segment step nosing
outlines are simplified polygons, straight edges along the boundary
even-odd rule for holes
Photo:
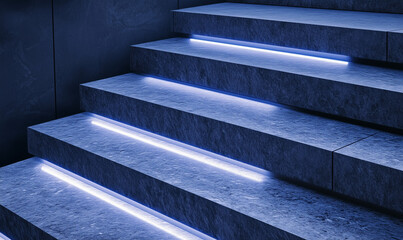
[[[385,32],[394,27],[381,26],[377,27],[368,27],[368,23],[367,25],[354,26],[354,23],[351,22],[354,18],[362,21],[370,19],[372,18],[382,20],[386,17],[388,17],[389,24],[397,24],[396,19],[401,16],[399,14],[381,13],[376,13],[355,11],[333,10],[329,9],[307,8],[303,8],[286,6],[264,5],[229,3],[219,4],[195,7],[191,9],[178,10],[174,11],[174,14],[183,14],[212,16],[251,19],[261,21],[270,21],[317,26],[341,28],[355,30],[361,30]],[[300,17],[293,20],[287,19],[278,15],[273,16],[269,15],[263,16],[257,16],[255,11],[252,15],[250,9],[258,7],[261,9],[276,10],[284,11],[284,14],[289,12],[300,15],[303,13],[313,14],[313,17],[304,19]],[[329,14],[332,16],[336,16],[346,17],[346,21],[342,22],[334,20],[335,24],[329,21]],[[236,13],[228,11],[232,7],[239,10]],[[327,23],[320,23],[321,20]],[[324,16],[317,17],[321,14]]]
[[[398,74],[399,70],[364,65],[350,62],[346,72],[346,70],[339,70],[344,74],[348,74],[342,78],[339,74],[326,72],[326,68],[322,66],[316,71],[308,72],[302,68],[304,68],[304,63],[300,62],[295,63],[298,67],[286,69],[286,68],[280,66],[280,61],[274,65],[263,66],[262,63],[247,62],[246,59],[251,58],[254,54],[238,53],[230,53],[224,50],[220,50],[224,53],[229,54],[228,56],[216,56],[212,55],[206,56],[202,53],[193,52],[199,47],[192,47],[185,41],[189,41],[189,39],[183,38],[171,38],[173,39],[161,40],[155,42],[137,45],[133,45],[132,48],[159,53],[172,54],[178,56],[185,56],[203,60],[203,59],[231,64],[276,72],[290,75],[301,76],[318,79],[331,82],[374,89],[402,94],[403,93],[403,89],[400,85],[401,90],[396,89],[396,83],[389,79],[388,75],[382,75],[383,72],[394,75]],[[158,46],[161,43],[169,43],[171,42],[175,42],[174,46],[179,45],[183,46],[185,48],[180,50],[175,50],[173,46],[165,48]],[[373,80],[365,77],[370,69],[370,75]],[[229,55],[233,55],[239,57],[239,59],[230,58]],[[345,80],[352,77],[359,81]],[[275,61],[271,55],[269,61]],[[334,71],[330,65],[327,69]],[[364,75],[359,75],[360,71],[366,74]],[[304,55],[296,53],[296,55],[304,56]],[[386,86],[378,86],[386,83]],[[325,60],[327,59],[323,57],[316,57],[321,58]],[[363,82],[359,82],[360,78]],[[295,59],[292,61],[299,61]]]
[[[98,192],[94,195],[94,191],[100,191],[101,187],[92,191],[84,191],[76,186],[72,181],[66,181],[66,176],[72,178],[58,168],[40,158],[35,157],[5,167],[0,169],[1,177],[4,181],[0,190],[2,196],[0,204],[9,211],[4,213],[0,208],[2,214],[2,229],[6,229],[14,239],[61,239],[96,238],[145,239],[177,239],[170,234],[152,225],[151,218],[146,219],[146,213],[141,221],[142,216],[136,215],[123,211],[124,207],[129,207],[129,203],[134,203],[130,200],[126,200],[127,205],[123,205],[120,209],[107,201],[112,198],[117,199],[117,195],[106,195],[105,199],[100,199]],[[173,221],[169,224],[176,224],[177,227],[182,226],[184,230],[195,236],[197,232],[193,231],[177,222]],[[138,204],[137,208],[142,210],[135,213],[143,213],[147,208]],[[164,222],[169,220],[154,212],[152,212]],[[91,187],[88,183],[81,182]],[[80,181],[77,177],[74,181]],[[149,210],[148,214],[153,213]],[[4,221],[8,219],[9,223]],[[145,219],[150,221],[146,223]],[[207,237],[204,239],[212,239]]]
[[[327,146],[297,138],[295,136],[288,134],[286,129],[276,129],[276,126],[293,123],[293,121],[299,121],[300,123],[296,125],[308,129],[319,131],[313,122],[317,121],[330,126],[340,126],[357,128],[355,130],[374,132],[374,130],[365,130],[361,127],[305,113],[297,112],[293,110],[265,103],[204,89],[200,89],[196,87],[140,75],[133,74],[121,76],[128,79],[111,79],[102,80],[98,82],[102,87],[95,82],[93,86],[95,90],[112,94],[118,97],[123,97],[164,107],[176,111],[185,112],[189,114],[237,126],[257,132],[274,136],[285,140],[302,144],[320,149],[332,150],[331,146]],[[170,95],[181,96],[191,102],[198,103],[194,108],[184,102],[168,101]],[[148,87],[147,94],[141,93],[127,92],[127,88],[135,89],[135,86],[145,89],[144,87]],[[235,108],[235,103],[232,99],[239,101],[237,108],[238,114],[228,112],[228,109]],[[205,93],[215,95],[210,97],[207,101],[200,98]],[[156,84],[162,84],[168,88],[161,92]],[[186,93],[187,90],[192,91],[192,97]],[[325,136],[324,132],[316,134],[316,136]],[[247,116],[253,115],[258,116],[253,119]],[[306,130],[305,134],[315,136]],[[188,88],[183,91],[178,89],[183,87]],[[165,97],[154,98],[151,96],[161,96]],[[274,117],[265,119],[271,115]],[[340,147],[340,143],[335,148]],[[220,114],[226,112],[226,115]],[[107,84],[112,82],[113,85]],[[210,107],[214,108],[213,112]],[[125,88],[121,88],[124,84]],[[115,88],[112,86],[120,86]],[[301,121],[309,121],[305,123]],[[167,89],[172,88],[172,90]]]
[[[200,113],[184,109],[180,109],[172,106],[163,102],[155,102],[149,101],[140,97],[135,96],[127,95],[118,91],[114,91],[113,89],[107,89],[100,87],[96,86],[92,86],[86,85],[85,87],[99,91],[104,92],[115,95],[115,96],[128,98],[139,101],[144,102],[148,102],[155,105],[170,109],[176,111],[184,112],[189,114],[199,116],[203,118],[210,119],[224,123],[236,126],[242,128],[254,131],[260,133],[270,135],[274,137],[280,138],[285,140],[291,142],[318,149],[321,149],[334,152],[347,146],[351,145],[352,143],[340,146],[335,149],[337,150],[332,150],[332,148],[323,146],[318,146],[314,144],[307,143],[301,140],[294,139],[291,137],[281,136],[271,131],[265,131],[246,124],[244,125],[235,123],[218,118],[212,117],[207,114]],[[359,140],[354,141],[353,143],[357,142],[368,137],[368,135]],[[330,119],[328,121],[336,121]],[[315,118],[318,116],[311,116]],[[266,103],[261,103],[264,104]]]
[[[355,27],[341,26],[325,24],[315,23],[309,23],[293,21],[281,20],[273,19],[269,19],[250,17],[241,16],[227,15],[214,14],[193,12],[184,12],[178,11],[174,13],[176,13],[194,15],[210,16],[226,18],[241,19],[253,20],[269,22],[278,23],[294,24],[299,25],[303,25],[321,27],[333,28],[349,30],[356,30],[374,32],[387,33],[385,32],[393,31],[390,29],[375,29],[363,28]]]
[[[202,168],[197,163],[184,161],[176,157],[161,153],[164,158],[159,158],[155,155],[145,155],[141,152],[150,152],[142,146],[134,147],[134,142],[129,142],[117,136],[91,128],[87,115],[80,114],[75,116],[63,119],[49,129],[59,129],[56,133],[63,139],[62,135],[81,134],[70,141],[67,145],[77,141],[81,142],[81,146],[92,153],[96,152],[108,155],[104,161],[120,162],[122,166],[159,180],[176,188],[212,202],[218,207],[222,206],[274,227],[301,237],[327,236],[338,229],[348,227],[340,219],[351,218],[347,213],[354,212],[354,218],[359,218],[362,223],[377,226],[372,219],[387,220],[377,213],[319,194],[314,191],[300,188],[279,180],[270,175],[266,181],[261,183],[253,183],[245,179],[241,179],[231,175],[223,174],[219,171],[208,168]],[[352,228],[351,224],[360,224],[354,221],[349,223],[348,230],[351,234],[356,231],[360,232],[361,226]],[[87,146],[86,142],[91,142],[89,138],[98,139],[96,147]],[[328,217],[330,221],[322,221],[316,218],[317,213]],[[59,151],[68,146],[57,146],[56,152],[62,156],[70,158]],[[69,130],[60,128],[55,125],[64,126],[70,122]],[[337,229],[332,228],[333,221],[340,222]],[[315,233],[305,230],[315,227]],[[307,227],[306,222],[317,222]],[[46,145],[54,145],[51,141]],[[137,158],[142,155],[143,160]],[[118,173],[111,170],[111,174]],[[104,165],[99,161],[100,167]],[[376,231],[372,233],[383,234]],[[388,226],[393,227],[391,222]]]
[[[81,177],[75,174],[44,160],[41,169],[42,171],[87,193],[121,210],[135,217],[140,220],[153,226],[171,235],[180,239],[207,239],[211,240],[214,239],[202,233],[188,227],[153,210],[132,200],[109,190],[99,185]]]

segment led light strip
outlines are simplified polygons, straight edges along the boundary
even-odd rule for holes
[[[198,152],[158,139],[141,133],[137,131],[133,131],[105,121],[95,119],[91,121],[92,124],[122,135],[142,142],[174,153],[197,161],[232,173],[258,182],[262,182],[266,179],[265,175],[255,171],[218,159],[214,158]],[[136,129],[132,127],[131,129]]]
[[[9,238],[0,232],[0,240],[10,240],[10,238]]]
[[[129,199],[125,199],[124,197],[119,195],[121,199],[118,198],[101,190],[103,188],[91,182],[91,185],[80,180],[79,177],[72,173],[64,173],[47,164],[42,164],[41,170],[65,182],[70,184],[79,189],[86,192],[115,207],[159,229],[180,239],[214,239],[206,235],[193,229],[191,229],[194,234],[180,227],[182,225],[189,229],[190,228],[174,220],[164,216],[165,220],[159,217],[161,214]],[[132,201],[132,205],[128,203]]]
[[[210,99],[209,97],[230,103],[237,106],[256,108],[258,106],[260,111],[266,111],[277,110],[280,108],[267,102],[263,102],[253,99],[249,99],[244,97],[232,95],[229,93],[218,92],[210,89],[204,89],[202,88],[175,82],[169,80],[165,80],[152,77],[147,77],[143,79],[147,84],[151,84],[157,87],[167,89],[171,89],[175,91],[179,91],[183,93],[191,94],[192,96],[196,96],[200,98],[205,98]]]
[[[260,48],[245,46],[226,43],[207,40],[198,39],[194,38],[190,38],[190,41],[200,43],[214,45],[227,47],[231,47],[241,49],[266,53],[277,54],[286,56],[297,57],[313,60],[317,60],[325,62],[334,63],[343,65],[347,65],[350,63],[347,61],[345,61],[333,59],[324,58],[320,57],[305,55],[300,54],[296,53],[286,52],[274,50]]]

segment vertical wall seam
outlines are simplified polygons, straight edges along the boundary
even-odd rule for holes
[[[56,77],[56,64],[55,59],[56,61],[55,52],[55,33],[54,14],[54,0],[51,1],[52,19],[52,36],[53,54],[53,71],[54,89],[54,103],[55,113],[55,117],[56,119],[58,115],[57,112],[57,87],[56,82],[57,84]]]

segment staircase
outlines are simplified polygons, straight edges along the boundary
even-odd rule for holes
[[[0,169],[0,232],[12,239],[305,239],[401,239],[403,235],[403,28],[403,5],[400,1],[357,1],[350,5],[341,1],[287,1],[283,4],[275,0],[250,0],[248,4],[228,2],[173,11],[173,29],[180,37],[131,46],[131,73],[80,85],[82,113],[28,128],[28,149],[35,157]]]

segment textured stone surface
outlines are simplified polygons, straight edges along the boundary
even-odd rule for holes
[[[388,32],[388,61],[391,62],[403,64],[403,30],[399,30],[399,31]]]
[[[89,194],[40,170],[42,165],[39,159],[33,158],[0,169],[0,230],[13,239],[177,239],[152,226]]]
[[[86,114],[81,114],[30,128],[29,140],[31,152],[35,153],[66,168],[78,173],[109,188],[155,209],[180,221],[221,239],[293,239],[297,237],[309,239],[389,239],[398,238],[403,234],[402,221],[383,214],[360,207],[278,180],[268,173],[265,181],[259,183],[189,159],[103,129],[90,123],[93,117]]]
[[[197,42],[191,42],[187,39],[178,38],[159,41],[137,45],[132,48],[132,61],[131,65],[133,71],[177,80],[256,98],[340,116],[395,128],[403,129],[403,105],[398,103],[403,102],[403,71],[351,63],[347,66],[343,65],[298,57],[280,55],[275,53],[259,52],[222,46],[218,46]]]
[[[403,2],[400,0],[381,0],[383,1],[375,0],[317,0],[230,0],[233,2],[259,4],[279,5],[284,6],[291,6],[300,7],[317,8],[336,9],[347,10],[363,11],[380,12],[403,13]]]
[[[58,117],[65,116],[79,111],[79,84],[82,83],[129,72],[129,46],[132,44],[150,41],[172,36],[171,29],[172,16],[170,10],[176,9],[178,4],[177,0],[143,0],[139,1],[127,0],[61,0],[54,1],[55,47],[56,79]]]
[[[403,15],[393,14],[356,12],[275,6],[231,3],[216,4],[178,10],[174,10],[174,31],[189,34],[196,34],[269,44],[295,48],[340,54],[359,58],[386,61],[387,31],[401,29],[403,22]]]
[[[198,88],[185,88],[181,85],[133,74],[129,74],[82,85],[82,106],[83,110],[95,113],[137,126],[205,149],[261,167],[282,175],[288,177],[326,188],[331,190],[331,152],[374,133],[374,130],[364,128],[294,111],[268,104],[258,103],[227,95],[204,91]]]
[[[334,153],[334,191],[360,199],[367,199],[367,201],[401,213],[403,213],[403,194],[402,190],[403,182],[403,135],[384,133],[379,133],[364,140],[341,149]]]
[[[24,159],[28,157],[26,146],[26,128],[31,125],[51,120],[55,117],[54,91],[52,43],[52,15],[51,0],[27,0],[22,3],[21,1],[4,0],[0,2],[0,117],[0,166]]]

